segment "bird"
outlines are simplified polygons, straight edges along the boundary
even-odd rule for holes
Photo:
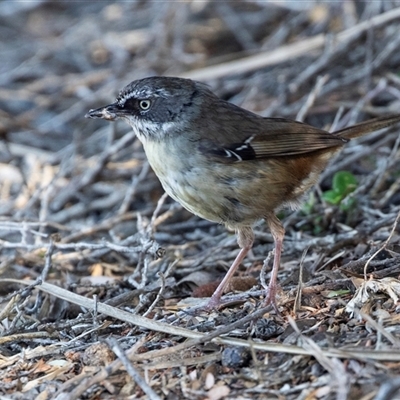
[[[400,115],[392,114],[372,119],[331,133],[304,123],[284,118],[266,118],[219,98],[206,84],[189,79],[177,77],[154,76],[132,81],[122,89],[113,103],[90,111],[86,114],[86,118],[98,118],[110,121],[122,119],[129,124],[142,144],[150,165],[159,179],[166,193],[192,213],[204,219],[222,224],[235,231],[240,250],[225,276],[209,300],[205,308],[209,310],[218,308],[228,283],[254,244],[253,225],[263,218],[269,228],[274,240],[274,255],[272,271],[264,302],[277,308],[276,298],[278,285],[277,281],[285,230],[276,214],[281,208],[298,208],[306,193],[316,184],[321,173],[335,154],[350,140],[395,124],[400,121]]]

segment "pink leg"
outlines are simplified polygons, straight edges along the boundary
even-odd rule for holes
[[[252,247],[254,240],[254,235],[253,231],[251,227],[244,227],[237,229],[238,243],[241,249],[239,253],[223,279],[215,291],[207,304],[205,308],[209,310],[217,308],[221,303],[221,298],[228,283],[243,260]]]
[[[276,300],[277,284],[277,277],[280,264],[282,249],[283,241],[285,233],[284,227],[280,221],[275,215],[272,214],[264,218],[268,224],[274,239],[274,260],[271,275],[270,281],[266,295],[265,304],[270,304],[277,310]]]

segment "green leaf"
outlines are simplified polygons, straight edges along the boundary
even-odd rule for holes
[[[341,194],[345,194],[346,195],[351,192],[354,191],[357,185],[357,181],[353,174],[347,171],[340,171],[336,173],[335,174],[333,178],[333,185],[332,183],[333,190]]]
[[[346,295],[350,293],[350,290],[346,289],[341,289],[343,290],[330,291],[326,293],[324,293],[325,297],[329,298],[333,298],[342,296]]]
[[[357,181],[353,174],[347,171],[340,171],[334,174],[332,185],[332,190],[327,190],[329,191],[324,192],[322,196],[324,200],[334,205],[340,204],[341,202],[347,195],[355,190],[357,186]]]
[[[323,196],[324,200],[330,203],[335,205],[339,204],[342,198],[341,194],[333,190],[329,190],[325,192],[324,191]]]

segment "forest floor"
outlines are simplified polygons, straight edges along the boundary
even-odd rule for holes
[[[263,304],[263,281],[268,282],[272,262],[263,263],[273,249],[273,239],[264,222],[255,227],[255,246],[238,271],[221,308],[213,311],[200,310],[239,251],[235,235],[223,226],[196,218],[167,196],[147,162],[142,147],[127,124],[84,119],[87,110],[111,103],[120,89],[132,80],[154,75],[180,76],[205,82],[220,97],[266,117],[293,118],[330,131],[400,110],[400,1],[346,2],[289,1],[205,2],[57,2],[38,0],[27,2],[4,1],[0,5],[0,209],[0,399],[356,399],[395,400],[400,377],[400,281],[399,209],[400,203],[400,139],[398,126],[371,134],[346,145],[321,176],[320,184],[311,191],[300,210],[279,213],[287,231],[279,276],[278,313]]]

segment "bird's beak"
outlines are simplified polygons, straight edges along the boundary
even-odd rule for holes
[[[120,117],[123,117],[125,114],[124,110],[117,104],[119,103],[114,103],[109,105],[95,109],[90,110],[85,116],[85,118],[95,118],[93,119],[99,118],[112,121]]]

